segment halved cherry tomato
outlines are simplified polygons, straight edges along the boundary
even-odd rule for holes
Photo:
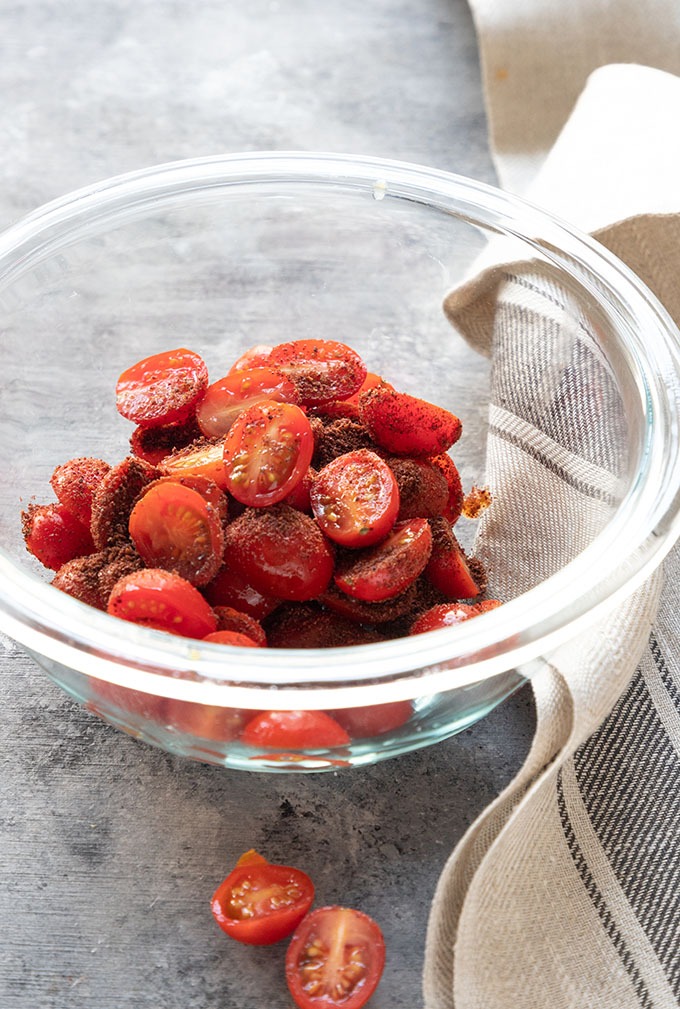
[[[266,344],[257,344],[245,351],[232,365],[229,371],[229,374],[267,366],[273,346]]]
[[[267,636],[269,646],[275,648],[314,648],[341,647],[375,643],[384,639],[377,631],[353,622],[336,613],[322,610],[312,605],[296,603],[285,603],[268,623]]]
[[[233,567],[256,589],[264,595],[295,601],[305,601],[315,597],[327,587],[333,574],[334,560],[330,546],[315,521],[310,517],[284,503],[264,509],[249,509],[227,526],[225,533],[225,560],[229,567]]]
[[[468,565],[466,557],[446,518],[437,517],[430,520],[433,538],[432,552],[425,571],[426,576],[431,583],[449,599],[465,599],[477,597],[480,593],[480,588],[476,582]]]
[[[367,915],[355,909],[335,906],[318,908],[307,915],[293,935],[286,954],[286,980],[296,1005],[302,1009],[361,1009],[373,994],[381,978],[385,960],[385,947],[383,935],[377,923]]]
[[[259,646],[266,647],[267,641],[265,633],[260,623],[250,615],[228,606],[215,606],[214,611],[218,621],[217,632],[235,632],[247,636]]]
[[[316,405],[327,401],[347,398],[359,390],[367,375],[366,367],[358,354],[345,344],[336,341],[307,339],[277,345],[272,351],[268,360],[268,365],[290,378],[296,385],[302,402],[306,405]]]
[[[241,412],[254,404],[269,401],[286,402],[296,404],[300,401],[295,386],[286,377],[270,368],[257,368],[233,372],[209,386],[197,409],[196,416],[199,427],[206,437],[217,438],[226,435]]]
[[[130,438],[130,447],[132,454],[154,466],[158,466],[167,456],[176,451],[184,449],[202,435],[194,418],[192,415],[184,423],[158,427],[151,427],[136,426]]]
[[[399,508],[399,493],[396,480],[389,466],[374,452],[364,449],[339,455],[320,471],[310,488],[310,499],[317,522],[328,537],[346,547],[364,547],[374,544],[386,536],[394,524]]]
[[[381,704],[354,708],[339,709],[329,712],[335,719],[349,734],[352,739],[364,738],[384,734],[400,727],[408,721],[413,713],[413,706],[411,701],[398,701]]]
[[[192,474],[177,475],[160,477],[155,481],[148,485],[144,492],[145,493],[158,484],[171,482],[188,488],[199,493],[214,510],[221,523],[226,525],[229,515],[229,501],[225,492],[213,481],[206,477]]]
[[[314,887],[310,878],[303,872],[293,867],[269,863],[254,851],[246,853],[216,890],[211,901],[212,914],[220,928],[237,941],[253,945],[267,945],[277,942],[291,934],[306,915],[314,900]]]
[[[485,600],[477,604],[453,603],[436,605],[425,612],[414,622],[409,631],[410,636],[452,626],[480,615],[485,612],[501,605],[499,600]]]
[[[367,372],[364,382],[356,392],[344,400],[336,400],[322,403],[318,408],[318,412],[327,417],[339,418],[344,416],[355,420],[359,415],[359,398],[365,392],[379,385],[384,384],[392,388],[381,376],[371,372]]]
[[[130,536],[137,550],[147,566],[174,572],[195,585],[206,585],[221,567],[224,548],[224,536],[221,519],[216,509],[196,490],[172,480],[161,480],[151,485],[136,504],[129,518]]]
[[[449,520],[452,526],[456,523],[461,514],[464,501],[461,479],[456,465],[448,454],[444,453],[428,459],[429,463],[438,469],[446,480],[449,492],[447,504],[442,512],[443,517]]]
[[[449,497],[449,488],[443,473],[428,460],[417,458],[391,456],[387,461],[398,484],[400,504],[397,520],[402,521],[414,518],[440,515],[447,505]]]
[[[103,476],[99,485],[93,492],[90,528],[94,542],[99,549],[115,546],[129,545],[129,533],[128,524],[131,511],[142,490],[160,475],[159,471],[141,459],[129,456],[113,467]]]
[[[198,590],[190,583],[176,574],[159,569],[146,568],[126,576],[116,583],[110,597],[107,609],[109,613],[120,618],[149,627],[192,638],[202,638],[216,630],[217,622],[214,612]]]
[[[241,741],[252,746],[282,749],[320,749],[346,745],[350,740],[349,735],[331,716],[321,711],[307,711],[291,710],[260,712],[246,725],[241,734]]]
[[[206,439],[201,439],[192,443],[185,448],[173,452],[162,460],[160,468],[165,475],[192,475],[201,476],[211,480],[223,490],[227,489],[227,483],[223,457],[223,442],[212,442]]]
[[[275,597],[264,595],[252,586],[243,575],[234,568],[225,564],[210,583],[202,589],[204,596],[213,607],[231,607],[258,620],[262,619],[274,611],[280,604],[280,600]]]
[[[58,499],[73,516],[89,529],[91,518],[93,493],[105,475],[111,469],[110,465],[103,460],[89,457],[73,458],[57,467],[50,478],[51,485]]]
[[[377,443],[388,451],[398,455],[431,456],[443,453],[458,440],[462,432],[461,422],[455,415],[440,407],[423,400],[395,390],[385,385],[380,385],[361,395],[359,407],[360,417]]]
[[[74,558],[92,554],[96,549],[89,530],[61,503],[52,503],[44,505],[30,505],[22,514],[22,531],[27,549],[46,567],[55,571]]]
[[[387,538],[377,545],[350,557],[339,566],[335,576],[335,585],[349,596],[369,602],[386,600],[402,592],[415,581],[426,567],[432,547],[432,535],[427,519],[416,519],[397,524]]]
[[[228,432],[224,444],[224,462],[228,489],[237,500],[250,507],[262,507],[280,502],[301,482],[310,464],[314,449],[314,438],[310,423],[299,407],[289,403],[266,401],[254,405],[243,411]]]
[[[209,643],[219,644],[237,647],[261,647],[261,645],[246,634],[237,631],[229,630],[218,630],[207,635],[203,640]]]
[[[182,423],[190,416],[208,386],[208,371],[205,363],[199,355],[183,347],[147,357],[124,371],[119,377],[116,387],[116,402],[118,411],[125,417],[139,425],[150,427]]]

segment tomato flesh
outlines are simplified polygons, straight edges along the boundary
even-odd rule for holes
[[[211,909],[215,920],[222,930],[238,941],[253,945],[270,945],[290,935],[304,918],[314,899],[314,887],[310,878],[303,872],[293,867],[269,863],[253,851],[246,853],[216,890],[211,901]]]
[[[229,370],[229,374],[248,370],[267,366],[272,350],[274,349],[272,345],[264,344],[257,344],[248,349],[234,362]]]
[[[146,568],[123,577],[114,587],[107,606],[108,613],[120,618],[152,628],[192,638],[203,638],[216,630],[217,622],[214,612],[198,590],[190,583],[176,574],[159,569]]]
[[[190,416],[208,386],[208,372],[205,363],[199,355],[183,347],[145,358],[124,371],[119,377],[116,387],[116,405],[121,415],[139,425],[150,427],[180,424]]]
[[[396,519],[400,501],[397,483],[389,466],[376,453],[364,449],[340,455],[321,470],[310,488],[310,499],[314,515],[324,533],[331,539],[347,547],[366,547],[378,542],[388,534]]]
[[[387,538],[377,545],[350,558],[338,567],[334,582],[340,590],[352,597],[369,602],[379,602],[398,595],[414,582],[426,567],[432,548],[432,534],[426,519],[416,519],[397,524]]]
[[[269,366],[286,375],[297,387],[301,401],[306,405],[317,405],[327,401],[345,399],[357,392],[366,378],[367,370],[359,355],[344,343],[326,340],[300,340],[278,345],[272,351],[268,360]]]
[[[165,457],[160,465],[162,472],[167,475],[190,475],[201,476],[214,482],[223,490],[227,489],[227,483],[223,457],[223,446],[221,442],[212,442],[206,439],[202,439]]]
[[[350,740],[349,735],[332,717],[321,711],[270,711],[258,713],[245,727],[241,735],[242,742],[256,747],[271,747],[279,749],[318,749],[346,745]]]
[[[296,404],[299,400],[295,386],[281,374],[269,368],[256,368],[256,369],[233,372],[209,386],[197,409],[196,418],[201,431],[208,438],[218,438],[224,436],[230,429],[242,411],[255,404],[266,401],[276,401]]]
[[[300,1009],[361,1009],[373,994],[381,978],[385,960],[385,947],[383,935],[377,923],[367,915],[355,909],[335,906],[314,909],[302,922],[290,942],[286,957],[286,978],[291,995]]]
[[[303,480],[311,461],[314,449],[314,439],[311,425],[302,411],[293,404],[266,401],[254,405],[241,412],[226,436],[223,454],[228,491],[240,502],[250,507],[262,507],[279,503]]]

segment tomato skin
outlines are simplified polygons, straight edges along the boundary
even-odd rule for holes
[[[234,568],[257,590],[265,596],[294,601],[305,601],[316,597],[328,586],[333,573],[334,559],[330,546],[312,518],[283,503],[266,509],[248,509],[228,526],[225,533],[225,562]]]
[[[232,630],[217,630],[205,636],[203,640],[209,643],[225,645],[235,647],[262,647],[260,644],[244,633]]]
[[[413,706],[411,701],[398,701],[363,707],[340,709],[329,712],[335,719],[348,733],[352,739],[365,738],[384,734],[400,727],[408,721],[413,713]]]
[[[476,582],[468,565],[466,557],[448,522],[442,517],[429,520],[433,535],[432,553],[425,570],[426,577],[447,599],[465,599],[476,598],[480,593],[480,588]]]
[[[218,623],[217,632],[234,631],[248,637],[259,646],[266,647],[267,641],[264,630],[259,622],[248,614],[228,606],[215,606],[214,610]]]
[[[203,638],[216,630],[217,622],[214,612],[198,590],[187,581],[176,574],[159,569],[146,568],[123,577],[115,585],[109,599],[107,612],[122,619],[160,630],[192,638]]]
[[[111,466],[103,460],[89,457],[72,458],[55,469],[50,479],[51,485],[57,497],[67,510],[84,525],[89,528],[91,519],[93,493]]]
[[[440,515],[447,505],[449,496],[449,490],[447,482],[441,471],[427,460],[420,458],[398,457],[392,456],[387,461],[398,484],[400,504],[397,520],[402,521],[414,518],[427,518]]]
[[[459,602],[440,604],[431,608],[421,615],[412,625],[409,631],[410,636],[449,627],[480,615],[485,612],[501,605],[499,600],[485,600],[476,604],[468,604]]]
[[[359,400],[362,394],[379,385],[384,384],[392,388],[381,376],[371,372],[367,372],[366,377],[358,390],[345,400],[336,400],[322,403],[318,408],[318,412],[324,416],[336,418],[345,417],[352,419],[357,419],[359,415]]]
[[[245,371],[256,368],[266,367],[273,349],[273,345],[263,344],[257,344],[245,351],[231,366],[229,370],[229,374]]]
[[[363,449],[339,455],[319,472],[310,489],[310,499],[313,512],[320,527],[329,538],[344,546],[353,548],[370,546],[383,539],[394,525],[399,510],[400,498],[396,480],[390,468],[379,456],[367,449]]]
[[[237,941],[252,945],[271,945],[290,935],[304,918],[313,902],[315,892],[313,883],[307,874],[293,867],[269,863],[252,850],[242,855],[234,868],[216,890],[211,900],[212,914],[220,928]]]
[[[395,390],[384,385],[380,385],[362,395],[359,404],[360,418],[367,427],[376,443],[395,455],[432,456],[443,453],[459,439],[462,432],[461,422],[455,415],[444,409],[426,401]]]
[[[199,355],[185,348],[179,348],[147,357],[124,371],[119,377],[116,387],[116,405],[121,415],[139,425],[150,427],[180,424],[190,416],[208,386],[208,371],[205,363]]]
[[[456,466],[449,455],[443,453],[428,459],[429,463],[440,471],[446,480],[448,487],[448,501],[442,512],[443,517],[449,520],[451,526],[456,523],[461,514],[464,502],[464,497],[460,475]]]
[[[241,413],[226,435],[223,454],[228,489],[235,499],[249,507],[263,507],[281,502],[303,480],[311,461],[314,449],[314,438],[310,423],[302,411],[294,404],[264,401],[248,408]]]
[[[57,571],[66,563],[76,558],[94,553],[96,548],[89,531],[61,502],[42,505],[31,504],[22,514],[22,531],[27,549],[47,568]]]
[[[256,589],[235,569],[225,564],[210,583],[203,588],[203,594],[208,601],[217,611],[221,607],[230,607],[243,613],[257,620],[261,620],[274,611],[280,604],[280,600],[272,596],[265,596]]]
[[[432,548],[432,534],[427,520],[419,518],[397,524],[387,538],[377,545],[359,553],[338,567],[335,577],[337,587],[351,597],[368,602],[380,602],[398,595],[411,585],[426,567]]]
[[[137,426],[130,437],[130,449],[132,454],[153,466],[158,466],[167,456],[176,451],[184,449],[193,442],[200,437],[200,431],[193,416],[183,423],[165,426],[149,427]]]
[[[201,431],[206,437],[217,438],[225,436],[241,412],[256,403],[266,401],[276,401],[297,404],[299,399],[295,386],[284,376],[269,368],[255,368],[233,372],[209,386],[197,409],[196,418]]]
[[[246,725],[241,734],[241,741],[248,745],[281,749],[321,749],[329,747],[344,746],[350,742],[350,738],[346,731],[329,715],[321,711],[293,711],[261,711]]]
[[[286,375],[297,387],[302,403],[306,405],[317,405],[328,401],[345,399],[357,392],[366,378],[367,370],[359,355],[347,345],[336,341],[306,339],[277,345],[271,353],[268,362],[269,366]]]
[[[292,996],[299,1009],[361,1009],[375,992],[383,972],[385,960],[385,946],[382,931],[374,920],[358,910],[337,906],[319,907],[307,915],[293,935],[286,954],[286,980]]]

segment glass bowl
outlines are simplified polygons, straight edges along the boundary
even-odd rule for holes
[[[49,204],[0,235],[0,298],[3,479],[0,492],[0,629],[21,644],[62,688],[111,723],[170,752],[238,769],[301,772],[365,764],[436,742],[475,722],[524,682],[532,663],[574,636],[642,582],[670,548],[678,530],[678,361],[674,326],[644,286],[604,248],[542,212],[487,185],[439,171],[377,159],[305,153],[258,153],[185,161],[115,178]],[[497,609],[454,627],[347,649],[236,649],[177,637],[124,622],[83,604],[49,585],[50,575],[25,551],[19,515],[29,502],[49,500],[49,475],[70,457],[90,455],[116,463],[129,452],[130,425],[116,414],[113,389],[120,371],[144,356],[185,345],[203,355],[214,381],[242,351],[255,344],[320,337],[347,342],[398,388],[449,408],[463,419],[464,434],[453,453],[465,486],[484,483],[491,361],[463,339],[441,309],[446,292],[465,281],[498,235],[513,242],[513,254],[545,264],[565,295],[566,312],[589,333],[610,378],[610,396],[597,405],[603,432],[623,447],[615,464],[616,491],[603,506],[599,528],[555,571]],[[240,740],[241,728],[256,711],[341,711],[352,723],[350,742],[336,747],[249,747]],[[566,419],[570,403],[555,393],[574,357],[555,359],[533,394]],[[554,506],[548,494],[531,505],[545,512]],[[585,385],[582,395],[598,397],[598,389]]]

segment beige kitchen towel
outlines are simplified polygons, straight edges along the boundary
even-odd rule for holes
[[[667,1009],[680,1005],[680,548],[674,548],[661,573],[588,633],[556,651],[533,678],[538,725],[529,757],[516,779],[465,835],[444,868],[432,906],[427,939],[424,985],[426,1009]],[[529,360],[532,382],[550,367],[553,347],[571,346],[574,359],[565,392],[578,404],[580,375],[607,385],[586,331],[564,332],[570,313],[560,312],[559,291],[533,264],[516,260],[511,243],[496,242],[480,262],[477,277],[448,297],[445,308],[453,324],[493,360],[488,470],[497,497],[480,528],[478,551],[495,553],[507,537],[507,566],[493,572],[498,591],[521,588],[527,573],[513,563],[512,539],[519,524],[527,522],[526,495],[551,493],[563,515],[578,514],[584,529],[597,527],[599,503],[611,488],[610,445],[576,410],[573,425],[555,428],[531,412],[532,397],[505,377]],[[498,163],[512,165],[508,178],[521,178],[531,163],[532,184],[526,196],[595,234],[647,282],[680,325],[680,78],[653,68],[625,64],[604,66],[590,75],[569,119],[537,172],[542,143],[551,138],[545,113],[541,130],[532,122],[522,164],[521,130]],[[575,21],[582,4],[474,2],[480,28],[491,7],[505,9],[508,22],[536,7],[527,40],[555,39],[562,16],[566,48],[578,49]],[[557,566],[569,551],[539,513],[527,533],[552,544],[545,563]],[[534,83],[550,99],[555,81],[542,51],[532,61]],[[502,110],[489,96],[495,138],[503,139]],[[596,14],[615,8],[630,13],[627,4],[592,3]],[[519,293],[532,290],[530,310],[518,312]],[[680,47],[680,27],[671,15],[666,26]],[[603,40],[585,36],[579,44],[607,50]],[[481,38],[488,83],[491,51]],[[507,53],[519,44],[519,35],[506,35]],[[501,272],[484,268],[501,260],[508,266]],[[503,49],[494,35],[494,61]],[[514,64],[507,58],[500,68],[509,74]],[[570,110],[571,102],[559,104],[559,115]],[[542,11],[548,27],[536,27]]]

